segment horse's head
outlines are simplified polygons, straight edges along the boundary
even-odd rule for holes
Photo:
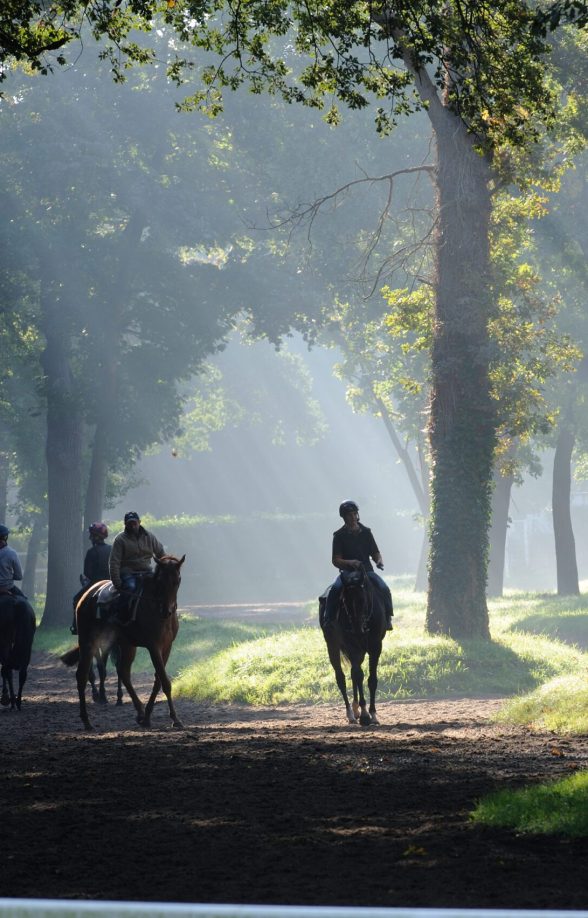
[[[176,597],[181,581],[181,575],[180,570],[185,560],[185,554],[180,559],[171,555],[165,555],[160,558],[154,558],[156,566],[154,581],[154,585],[161,595],[165,614],[168,615],[175,611],[176,605]]]
[[[342,597],[342,603],[352,630],[359,631],[366,631],[369,622],[372,606],[369,580],[363,568],[341,571],[341,579],[343,586]]]

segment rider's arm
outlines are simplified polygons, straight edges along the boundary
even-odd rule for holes
[[[116,537],[115,539],[112,548],[109,561],[109,566],[110,578],[115,588],[119,591],[122,587],[122,584],[120,576],[120,572],[122,557],[122,544]]]
[[[332,561],[333,565],[340,570],[349,569],[349,570],[354,569],[361,567],[361,561],[354,559],[344,559],[340,556],[333,554]]]
[[[165,554],[165,550],[163,545],[156,537],[151,534],[152,542],[152,551],[153,555],[157,558],[161,558]]]
[[[17,580],[22,581],[23,577],[22,569],[18,555],[14,551],[12,560],[13,574],[13,580]]]

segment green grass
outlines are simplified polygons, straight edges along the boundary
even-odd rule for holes
[[[472,814],[472,820],[491,826],[509,828],[518,832],[538,834],[564,834],[570,836],[586,836],[588,832],[588,772],[584,771],[553,783],[530,786],[517,790],[505,790],[489,796],[480,802]]]
[[[588,661],[583,651],[550,634],[543,621],[555,617],[562,607],[562,600],[517,593],[492,603],[491,614],[492,641],[458,642],[447,638],[424,635],[425,600],[423,595],[411,592],[403,582],[400,588],[393,584],[395,604],[395,631],[386,638],[380,665],[378,694],[381,699],[473,696],[510,696],[534,690],[550,679],[586,672]],[[257,704],[277,704],[281,702],[316,702],[337,700],[338,694],[322,636],[316,625],[263,633],[264,629],[253,639],[218,648],[216,653],[181,668],[180,678],[175,684],[176,693],[196,700],[235,701]],[[575,610],[574,615],[588,617],[587,603]],[[531,615],[536,617],[532,626],[519,627]]]
[[[379,699],[502,696],[512,698],[503,716],[510,720],[568,732],[586,732],[588,657],[579,641],[588,631],[588,597],[565,599],[549,596],[514,592],[490,604],[492,641],[458,641],[424,634],[425,595],[412,592],[404,578],[391,582],[395,603],[394,632],[386,637],[379,669]],[[338,692],[321,633],[316,623],[316,603],[309,603],[309,624],[303,627],[253,625],[237,621],[203,619],[184,615],[168,666],[178,695],[201,701],[236,701],[262,705],[286,702],[317,702],[338,700]],[[75,640],[63,631],[39,629],[35,647],[62,654]],[[145,652],[139,652],[135,669],[150,670],[150,663]]]

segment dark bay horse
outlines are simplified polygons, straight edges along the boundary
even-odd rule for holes
[[[319,604],[319,618],[328,651],[329,659],[334,670],[338,687],[343,698],[349,723],[359,723],[364,726],[379,724],[376,712],[375,700],[378,681],[377,670],[386,628],[386,618],[383,598],[363,569],[341,572],[343,584],[338,618],[324,627],[324,604]],[[350,706],[346,685],[346,678],[342,666],[342,656],[350,662],[354,704]],[[368,682],[370,701],[368,712],[363,688],[364,678],[362,665],[367,653],[369,663]]]
[[[2,705],[21,710],[22,693],[27,677],[36,625],[36,619],[33,609],[24,597],[17,597],[3,592],[0,596],[0,671],[2,678],[2,693],[0,699]],[[13,671],[18,671],[19,675],[18,693],[14,694]]]
[[[117,643],[120,649],[118,671],[137,712],[137,722],[146,727],[151,726],[151,716],[157,695],[162,687],[166,696],[173,725],[180,730],[183,726],[176,713],[172,698],[171,681],[165,669],[179,625],[177,615],[177,594],[181,580],[180,570],[185,559],[168,555],[155,560],[156,566],[154,576],[144,580],[140,599],[137,606],[135,619],[124,625],[116,621],[104,622],[97,617],[97,595],[106,582],[102,581],[90,587],[79,600],[76,611],[79,644],[60,658],[68,667],[77,664],[76,676],[80,705],[80,717],[87,729],[92,729],[87,713],[85,693],[90,666],[98,648],[106,649]],[[149,652],[155,672],[153,689],[146,706],[139,700],[131,681],[131,667],[138,647],[145,647]]]

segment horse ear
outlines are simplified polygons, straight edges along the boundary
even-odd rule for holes
[[[185,560],[186,556],[185,553],[180,560],[178,566],[179,567],[181,567]]]

